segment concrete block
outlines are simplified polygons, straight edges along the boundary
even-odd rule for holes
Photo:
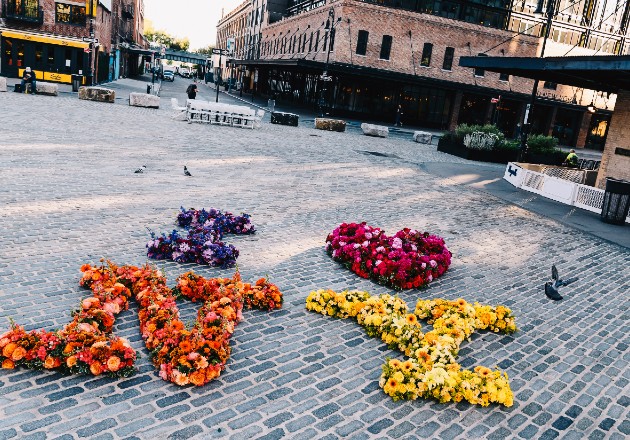
[[[381,137],[385,138],[388,137],[389,131],[388,127],[376,125],[372,124],[362,123],[361,128],[364,134],[368,136]]]
[[[271,115],[271,123],[274,124],[284,125],[297,127],[299,120],[299,115],[290,113],[277,112],[273,112]]]
[[[157,96],[148,94],[132,92],[129,96],[129,105],[132,106],[152,108],[159,108],[160,102],[160,98]]]
[[[54,83],[50,83],[37,81],[36,84],[37,94],[53,96],[58,96],[58,85]],[[31,92],[31,83],[25,85],[29,93]]]
[[[115,92],[114,90],[101,87],[79,87],[79,99],[92,101],[114,103],[115,101]]]
[[[419,131],[415,131],[413,135],[413,140],[418,143],[425,144],[431,144],[432,138],[432,134],[427,132]]]
[[[346,126],[346,122],[343,120],[324,118],[315,118],[315,128],[320,130],[324,130],[340,132],[345,132]]]
[[[7,85],[6,78],[4,77],[0,77],[0,92],[7,92]]]

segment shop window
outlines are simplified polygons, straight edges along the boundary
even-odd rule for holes
[[[442,69],[445,70],[451,71],[454,57],[454,50],[456,50],[452,47],[447,47],[445,50],[443,65]]]
[[[433,44],[429,43],[424,43],[421,61],[420,64],[423,67],[428,67],[430,66],[432,54]]]
[[[499,77],[499,81],[507,82],[509,81],[510,75],[506,73],[500,73]]]
[[[41,65],[44,61],[43,56],[43,44],[36,44],[35,47],[35,62],[37,65]]]
[[[55,65],[55,50],[54,46],[48,46],[48,55],[47,62],[48,60],[49,69],[53,69]]]
[[[386,35],[384,35],[382,41],[381,49],[379,58],[383,60],[389,60],[391,51],[392,41],[393,40],[392,36]]]
[[[557,83],[549,81],[545,81],[543,85],[543,87],[544,89],[555,90],[557,89]]]
[[[86,22],[85,11],[85,7],[76,5],[60,3],[56,3],[55,6],[56,18],[56,22],[61,23],[65,23],[75,25],[85,26]]]
[[[13,64],[13,58],[12,54],[13,46],[13,41],[9,39],[5,39],[4,52],[3,54],[6,67],[7,66],[12,66]]]
[[[23,67],[25,67],[24,62],[24,55],[25,51],[24,44],[23,42],[18,42],[17,47],[17,66],[18,68]]]
[[[484,77],[485,75],[485,69],[479,68],[475,68],[474,71],[474,75],[478,77]],[[479,53],[478,56],[482,56],[487,57],[488,55],[483,53]]]
[[[360,30],[358,34],[357,44],[356,49],[356,54],[365,56],[367,52],[367,47],[369,35],[369,32],[364,30]]]

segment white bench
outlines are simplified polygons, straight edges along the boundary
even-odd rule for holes
[[[58,84],[46,82],[38,81],[36,83],[36,88],[37,94],[53,96],[58,96]],[[25,86],[30,93],[31,91],[31,86],[33,86],[29,83],[25,85]]]
[[[198,100],[192,100],[188,99],[186,107],[186,115],[189,123],[196,122],[230,126],[244,128],[255,128],[260,127],[260,122],[265,112],[261,110],[257,111],[248,107]]]

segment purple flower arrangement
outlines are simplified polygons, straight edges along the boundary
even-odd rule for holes
[[[224,234],[246,235],[255,233],[255,227],[250,221],[250,216],[244,213],[240,216],[235,216],[229,212],[224,213],[216,209],[204,210],[186,210],[182,207],[177,217],[177,224],[189,231],[185,237],[175,230],[170,233],[158,235],[151,231],[151,239],[147,244],[149,258],[158,259],[167,259],[182,263],[190,263],[205,264],[215,267],[227,268],[235,265],[239,252],[234,246],[225,244],[221,240]]]

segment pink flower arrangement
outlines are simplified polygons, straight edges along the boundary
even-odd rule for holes
[[[336,261],[340,262],[353,272],[364,278],[371,278],[380,284],[401,290],[424,286],[443,274],[451,264],[451,252],[447,249],[443,238],[407,228],[397,232],[393,237],[388,237],[382,229],[370,226],[364,222],[359,224],[355,223],[343,223],[329,234],[326,240],[326,251]]]

